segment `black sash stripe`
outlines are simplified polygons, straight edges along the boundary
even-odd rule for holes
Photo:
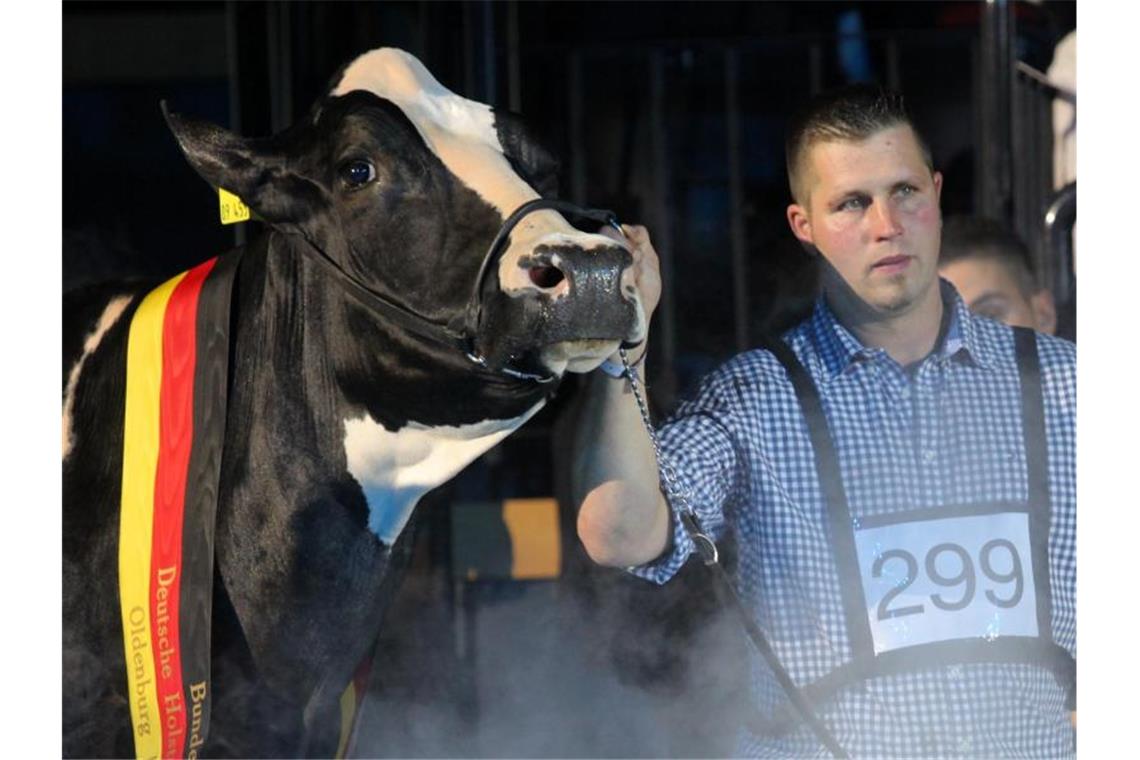
[[[193,437],[187,475],[182,545],[183,575],[180,590],[180,631],[187,734],[185,752],[194,757],[208,734],[210,707],[210,627],[213,584],[214,534],[226,411],[231,293],[241,251],[235,251],[219,258],[204,282],[199,297],[196,321],[196,354],[193,405]]]

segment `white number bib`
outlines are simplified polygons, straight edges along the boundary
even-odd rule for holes
[[[1003,512],[896,523],[855,530],[855,543],[875,654],[915,645],[970,638],[994,639],[1007,636],[1039,636],[1028,514],[1024,512]]]

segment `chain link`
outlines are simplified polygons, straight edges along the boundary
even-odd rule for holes
[[[622,362],[624,374],[632,392],[645,428],[652,446],[663,492],[668,503],[676,509],[684,526],[693,540],[698,552],[706,564],[711,565],[718,561],[718,552],[715,544],[699,527],[695,513],[690,504],[687,490],[682,487],[675,469],[662,455],[659,440],[652,423],[647,403],[643,394],[640,379],[636,368],[630,364],[626,349],[622,346],[618,351]]]

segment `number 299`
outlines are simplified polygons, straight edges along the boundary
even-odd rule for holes
[[[927,552],[923,563],[926,576],[936,585],[948,588],[963,588],[957,598],[945,596],[938,593],[929,595],[931,603],[940,610],[953,611],[964,609],[974,600],[977,588],[977,575],[973,558],[965,548],[955,543],[940,543]],[[1013,592],[1003,597],[993,589],[985,589],[985,597],[995,606],[1008,609],[1016,606],[1021,600],[1024,589],[1024,579],[1020,557],[1013,543],[1005,539],[993,539],[982,546],[978,557],[980,568],[985,577],[998,584],[1013,584]],[[890,607],[891,602],[917,580],[918,561],[914,555],[904,549],[890,549],[877,556],[872,566],[872,577],[881,578],[888,561],[905,562],[906,574],[903,582],[888,591],[878,605],[877,614],[879,620],[924,613],[924,604]],[[952,576],[943,575],[937,568],[939,557],[948,553],[958,556],[961,570]],[[1000,550],[1008,555],[1010,572],[997,572],[993,565],[994,553]]]

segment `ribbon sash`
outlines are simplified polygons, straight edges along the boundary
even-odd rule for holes
[[[213,582],[213,541],[225,416],[228,363],[230,294],[237,256],[212,259],[162,284],[145,297],[132,318],[128,339],[119,554],[119,589],[131,717],[137,758],[196,757],[207,735],[209,715],[210,619]]]

